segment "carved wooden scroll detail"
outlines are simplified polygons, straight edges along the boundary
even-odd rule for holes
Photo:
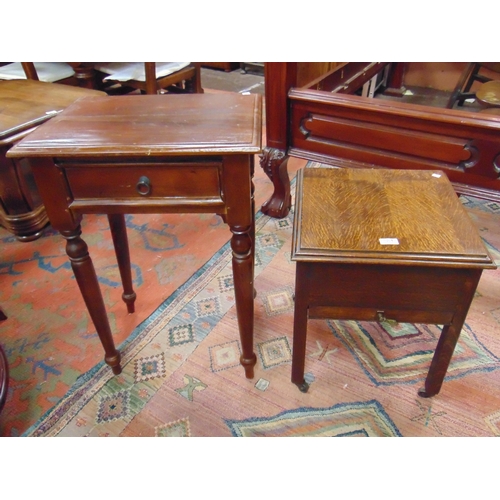
[[[463,170],[472,168],[476,166],[479,160],[479,152],[477,148],[470,142],[464,146],[464,150],[469,151],[470,157],[466,160],[461,161],[459,165]]]
[[[498,154],[497,154],[493,162],[493,166],[496,173],[497,172],[499,175],[497,178],[499,178],[500,179],[500,153]]]

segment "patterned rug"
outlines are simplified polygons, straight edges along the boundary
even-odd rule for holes
[[[16,254],[16,262],[0,269],[4,274],[21,273],[23,303],[26,310],[27,280],[34,298],[39,277],[26,277],[26,261],[44,271],[44,277],[63,272],[68,276],[59,282],[57,293],[66,293],[67,302],[46,318],[46,325],[53,321],[59,333],[56,348],[42,359],[36,356],[53,337],[42,331],[33,338],[21,335],[4,343],[13,368],[14,382],[3,415],[4,435],[14,435],[23,411],[46,408],[21,433],[27,436],[441,436],[500,436],[500,305],[500,270],[484,272],[441,392],[429,400],[416,395],[425,378],[439,332],[438,326],[317,320],[309,320],[306,362],[306,379],[310,384],[309,393],[303,394],[290,381],[293,312],[294,264],[290,259],[293,211],[286,219],[276,220],[260,214],[257,218],[256,257],[255,351],[258,358],[254,380],[247,380],[239,363],[240,349],[232,281],[230,248],[225,237],[210,259],[196,273],[170,291],[161,304],[118,339],[123,356],[123,373],[116,377],[101,361],[100,345],[87,321],[63,254],[40,248],[35,258]],[[182,238],[176,238],[176,224],[157,221],[144,222],[133,216],[127,221],[138,256],[134,261],[148,263],[136,266],[139,300],[147,291],[145,271],[161,266],[157,273],[166,282],[183,269],[181,251],[177,260],[150,257],[157,248],[160,256],[183,248]],[[469,198],[461,198],[496,262],[500,265],[500,205]],[[113,331],[132,315],[125,315],[118,292],[111,294],[117,280],[111,257],[97,269],[111,310]],[[92,365],[64,388],[73,359],[81,361],[83,344]],[[44,375],[33,393],[38,392],[35,405],[23,397],[22,388],[30,374]],[[93,245],[108,245],[105,239],[106,219],[97,216],[91,223],[102,229],[95,232]],[[36,325],[34,313],[53,301],[54,293],[33,301],[26,312]],[[73,341],[64,317],[76,319],[81,335]],[[161,251],[168,239],[171,250]],[[45,407],[39,402],[51,396]],[[2,291],[0,303],[8,296]]]
[[[20,436],[65,396],[78,379],[95,367],[103,358],[103,350],[80,294],[65,251],[65,240],[50,228],[46,228],[41,239],[27,243],[19,242],[0,226],[0,306],[9,318],[0,322],[0,341],[9,360],[10,376],[7,401],[0,415],[0,436]],[[229,230],[219,217],[209,214],[169,214],[165,215],[131,215],[126,217],[127,230],[131,253],[134,288],[137,293],[136,312],[129,315],[121,298],[122,289],[107,218],[99,215],[86,215],[82,220],[83,237],[88,244],[98,277],[116,345],[124,343],[132,332],[217,252],[230,238]],[[259,158],[255,157],[256,167],[254,176],[256,207],[260,207],[272,192],[272,184],[259,166]],[[306,161],[290,160],[289,167],[292,174]]]

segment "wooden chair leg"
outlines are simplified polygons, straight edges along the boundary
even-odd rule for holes
[[[461,97],[465,92],[469,92],[470,89],[474,80],[473,75],[479,71],[479,67],[478,63],[468,63],[466,67],[462,73],[449,99],[446,107],[449,109],[452,109],[458,100],[458,105],[462,106],[466,97]]]
[[[196,67],[196,71],[195,75],[190,82],[186,82],[187,86],[188,84],[190,88],[189,90],[194,93],[204,93],[204,91],[201,85],[201,63],[194,63],[192,64]]]
[[[146,89],[146,94],[151,94],[153,95],[158,93],[156,78],[156,62],[144,62],[145,69]]]

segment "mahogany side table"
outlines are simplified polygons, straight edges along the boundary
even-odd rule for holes
[[[84,97],[106,95],[102,92],[64,85],[30,80],[12,80],[8,81],[0,81],[0,225],[16,236],[19,241],[30,241],[39,237],[48,219],[33,178],[28,161],[7,159],[6,152],[17,142],[26,136],[42,123],[48,120],[79,98]]]
[[[308,318],[322,318],[381,322],[389,319],[401,322],[444,325],[423,388],[418,391],[421,397],[431,397],[439,393],[483,269],[492,269],[496,267],[471,220],[457,197],[446,175],[438,171],[318,168],[306,168],[298,172],[292,250],[292,258],[296,263],[295,306],[293,334],[292,380],[304,393],[309,389],[304,377],[307,325]]]
[[[256,357],[253,350],[255,216],[253,194],[254,155],[261,152],[262,100],[261,95],[219,94],[121,96],[81,99],[41,126],[11,149],[7,156],[14,158],[30,158],[32,170],[52,226],[61,232],[67,241],[66,249],[78,284],[105,351],[105,360],[116,375],[121,372],[120,355],[115,347],[96,275],[86,244],[81,236],[80,222],[82,214],[99,213],[108,215],[124,290],[123,297],[130,313],[134,310],[135,294],[132,283],[124,214],[145,213],[214,213],[221,216],[232,232],[233,268],[236,307],[242,348],[241,362],[248,378],[253,378]]]

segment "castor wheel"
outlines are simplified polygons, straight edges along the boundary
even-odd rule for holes
[[[304,393],[307,393],[309,388],[309,384],[305,381],[304,381],[301,383],[296,384],[300,391]]]
[[[418,390],[418,396],[422,397],[423,398],[429,398],[434,396],[434,394],[430,394],[426,391],[425,387],[423,387]]]

